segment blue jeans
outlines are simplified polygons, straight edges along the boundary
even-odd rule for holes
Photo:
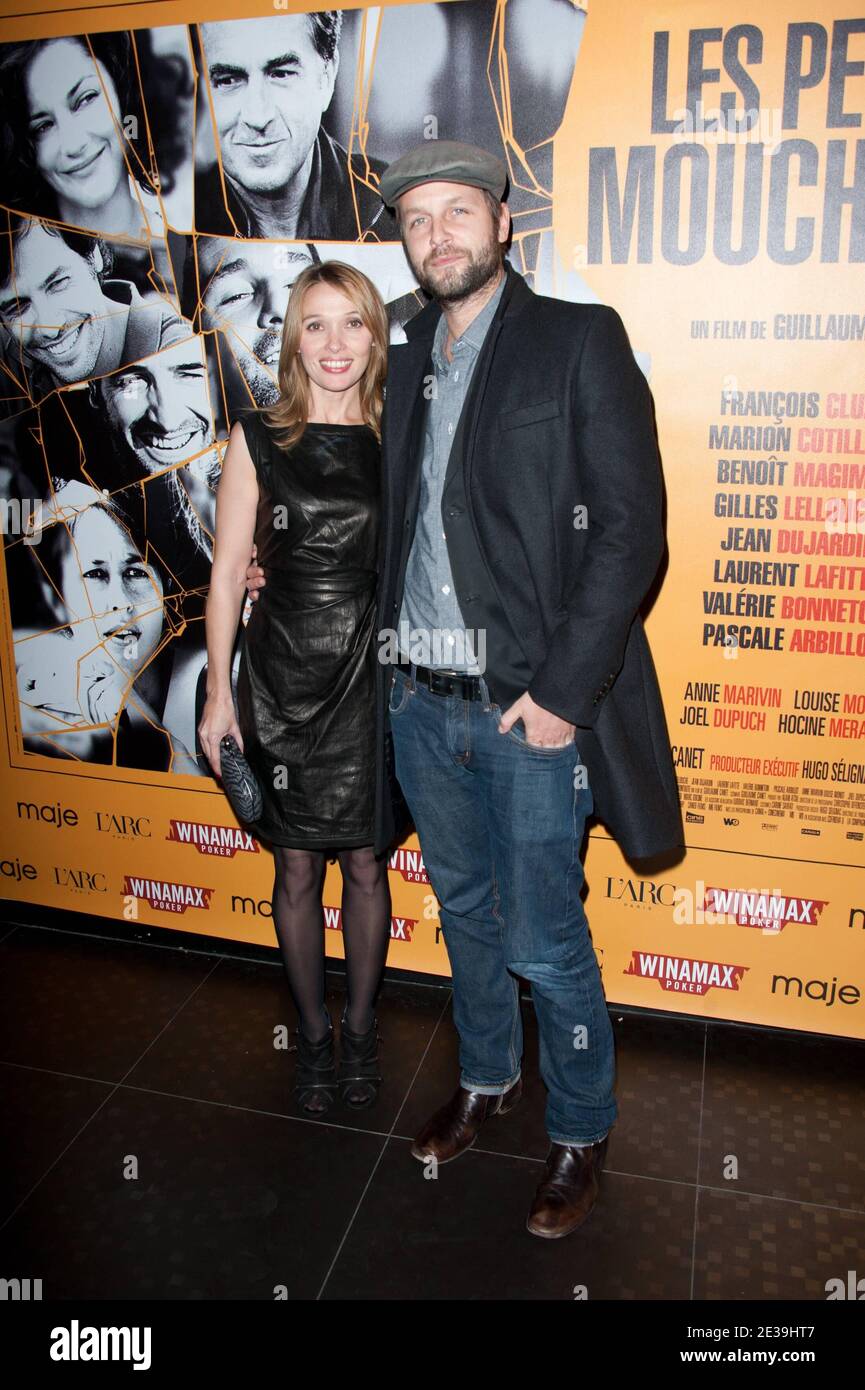
[[[575,741],[557,749],[528,745],[521,719],[504,735],[498,731],[501,712],[481,677],[482,701],[434,694],[415,680],[415,667],[394,670],[389,703],[396,773],[413,816],[430,882],[440,905],[440,919],[452,973],[454,1018],[460,1041],[460,1085],[489,1095],[507,1090],[520,1075],[523,1041],[518,975],[530,981],[538,1024],[540,1072],[547,1088],[546,1127],[551,1141],[584,1146],[603,1139],[616,1120],[614,1044],[601,979],[580,895],[584,879],[580,857],[585,821],[594,806],[591,791],[574,773],[581,765]]]

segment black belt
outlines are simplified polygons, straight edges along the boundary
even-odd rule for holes
[[[434,694],[445,696],[458,695],[465,700],[483,699],[479,676],[437,670],[415,665],[416,679]],[[401,659],[394,665],[410,674],[412,663]]]

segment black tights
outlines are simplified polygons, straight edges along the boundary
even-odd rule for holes
[[[283,962],[303,1033],[313,1042],[324,1040],[330,1025],[325,1003],[324,915],[321,895],[325,871],[325,851],[273,846],[276,870],[272,900],[273,918]],[[371,846],[337,850],[343,883],[341,908],[347,984],[346,1024],[353,1032],[364,1033],[372,1026],[374,1002],[385,961],[389,941],[391,904],[386,853],[376,860]]]

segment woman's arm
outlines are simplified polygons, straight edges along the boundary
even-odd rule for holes
[[[214,554],[205,621],[208,663],[207,674],[207,698],[198,731],[202,746],[216,775],[220,776],[219,741],[227,733],[232,733],[242,750],[243,742],[236,721],[231,685],[231,663],[241,607],[246,591],[246,572],[254,536],[259,493],[256,471],[248,449],[242,425],[238,422],[232,427],[217,491]]]

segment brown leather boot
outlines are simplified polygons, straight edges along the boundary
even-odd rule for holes
[[[517,1104],[521,1096],[522,1082],[520,1077],[506,1092],[491,1095],[458,1087],[452,1098],[428,1120],[416,1137],[410,1153],[422,1162],[434,1157],[440,1164],[449,1161],[473,1145],[484,1122],[493,1114],[504,1115]]]
[[[526,1224],[530,1233],[547,1238],[557,1238],[567,1235],[583,1223],[593,1207],[599,1192],[599,1181],[607,1151],[608,1135],[603,1140],[588,1146],[562,1145],[554,1142],[547,1158],[545,1173],[538,1186]]]

